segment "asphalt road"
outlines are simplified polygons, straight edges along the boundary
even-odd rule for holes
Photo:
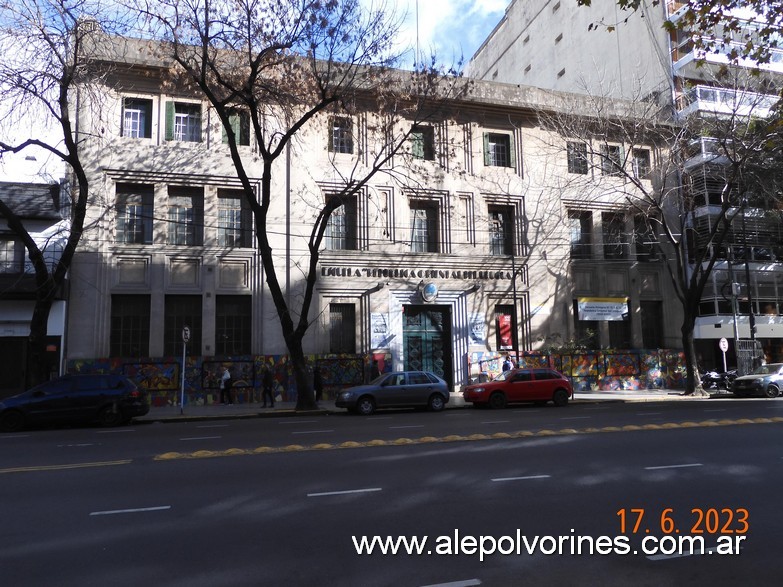
[[[492,411],[458,410],[461,415],[392,412],[368,418],[343,416],[143,425],[111,430],[94,429],[43,430],[0,436],[0,504],[0,572],[7,585],[358,585],[680,585],[779,584],[783,577],[777,546],[782,517],[777,501],[783,455],[780,445],[782,401],[687,402]],[[642,538],[703,537],[705,546],[740,543],[741,554],[679,556],[641,552]],[[428,536],[421,554],[358,555],[352,538]],[[628,554],[571,553],[576,546],[586,549],[602,536]],[[469,552],[482,535],[486,551],[499,540],[501,550],[520,545],[520,554]],[[365,446],[372,440],[428,437],[427,442]],[[496,432],[531,432],[530,437],[486,438]],[[546,554],[558,540],[565,554]],[[469,553],[444,554],[457,543]],[[537,536],[542,548],[526,552]],[[296,443],[305,449],[272,450]],[[444,441],[454,435],[478,439]],[[356,442],[357,448],[343,448],[343,442]]]

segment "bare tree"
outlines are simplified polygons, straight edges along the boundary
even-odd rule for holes
[[[551,154],[578,167],[577,173],[566,174],[567,182],[556,186],[563,193],[576,193],[585,204],[621,200],[628,209],[646,220],[650,233],[633,235],[657,247],[667,260],[666,267],[682,310],[681,337],[686,366],[686,393],[701,393],[694,337],[694,329],[701,299],[716,263],[732,262],[727,256],[728,246],[737,240],[736,224],[740,222],[750,192],[757,192],[762,185],[772,187],[768,180],[769,163],[779,142],[773,122],[763,122],[752,115],[763,95],[737,89],[730,111],[708,117],[704,115],[677,120],[657,104],[640,100],[624,103],[588,96],[562,108],[567,114],[541,113],[542,124],[555,130],[562,139],[547,146]],[[778,183],[765,197],[779,201],[780,195]],[[653,154],[647,161],[640,157],[645,150]],[[709,190],[704,185],[705,173],[710,178]]]
[[[392,69],[398,56],[393,49],[399,22],[385,3],[368,8],[359,0],[311,1],[267,1],[241,0],[230,4],[205,0],[164,0],[147,4],[146,13],[162,44],[163,57],[172,61],[170,83],[188,84],[202,93],[222,123],[237,176],[243,187],[244,197],[253,214],[259,250],[268,288],[279,318],[298,390],[297,409],[312,409],[315,403],[302,342],[311,324],[310,311],[314,295],[320,252],[331,213],[366,186],[379,173],[395,174],[394,156],[409,144],[409,138],[416,124],[437,113],[439,101],[453,92],[457,78],[443,78],[434,66],[409,72]],[[281,195],[272,188],[276,161],[288,156],[298,136],[323,124],[329,115],[350,115],[356,113],[367,114],[367,133],[374,139],[357,146],[358,155],[351,171],[333,169],[340,186],[333,189],[326,200],[320,199],[307,244],[307,259],[301,269],[305,282],[301,297],[287,297],[269,240],[270,202]],[[245,113],[261,162],[260,194],[255,192],[248,161],[240,154],[240,140],[235,115]]]
[[[83,231],[88,192],[88,180],[80,157],[70,110],[78,86],[86,91],[88,61],[84,56],[85,44],[97,18],[102,18],[107,28],[111,25],[102,15],[103,8],[99,2],[63,0],[1,0],[0,5],[0,43],[4,56],[0,63],[0,94],[2,98],[0,121],[0,155],[38,149],[64,164],[66,173],[71,176],[71,205],[70,222],[62,251],[55,261],[47,258],[26,224],[9,203],[0,199],[0,212],[15,235],[23,242],[35,274],[35,304],[30,326],[25,382],[29,386],[48,378],[45,355],[48,316],[58,291],[63,284]],[[19,128],[32,130],[20,137]]]

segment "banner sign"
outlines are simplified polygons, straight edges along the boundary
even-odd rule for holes
[[[622,321],[628,319],[628,297],[616,298],[581,297],[577,299],[579,320],[598,321]]]

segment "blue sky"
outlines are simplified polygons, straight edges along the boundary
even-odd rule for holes
[[[402,36],[401,43],[412,47],[416,47],[416,8],[418,2],[418,37],[420,51],[427,55],[434,51],[439,62],[450,65],[457,62],[462,55],[464,63],[467,62],[503,16],[511,0],[417,0],[390,0],[400,12],[408,11]]]

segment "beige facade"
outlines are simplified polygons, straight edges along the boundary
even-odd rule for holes
[[[597,188],[587,192],[569,183],[565,139],[542,127],[537,114],[562,102],[562,96],[526,87],[477,81],[468,98],[450,102],[446,110],[333,216],[321,255],[305,353],[383,354],[395,368],[426,368],[439,373],[456,388],[466,381],[476,357],[536,348],[573,339],[581,330],[575,315],[577,297],[628,298],[628,317],[619,328],[597,321],[594,342],[603,347],[677,347],[676,318],[661,261],[638,260],[633,238],[623,239],[621,256],[606,258],[604,222],[620,219],[626,235],[633,234],[633,216],[616,190]],[[282,354],[287,352],[256,248],[252,216],[235,196],[239,186],[217,117],[194,95],[167,95],[148,69],[112,75],[100,93],[83,95],[79,105],[79,134],[90,177],[91,201],[83,244],[72,266],[67,359],[174,356],[182,352],[181,329],[186,323],[192,331],[189,354],[211,357]],[[367,157],[384,146],[371,112],[322,114],[299,134],[273,170],[273,189],[268,232],[283,289],[295,309],[302,293],[310,230],[319,210],[350,174],[367,169]],[[588,214],[589,255],[574,255],[574,210]],[[261,167],[251,139],[240,148],[251,173],[260,178]],[[643,326],[639,304],[649,303],[659,306],[660,324]]]

